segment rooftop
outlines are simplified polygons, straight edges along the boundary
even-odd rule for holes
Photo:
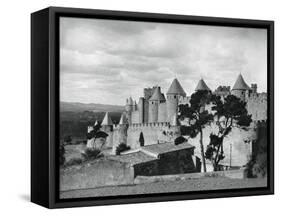
[[[142,147],[140,149],[130,150],[126,153],[116,156],[109,156],[109,159],[123,163],[128,163],[126,164],[134,165],[151,161],[158,160],[159,156],[159,155],[167,153],[172,152],[178,151],[186,149],[192,149],[195,147],[186,142],[179,145],[174,145],[174,143],[172,142],[166,142],[168,143],[160,144],[155,144]]]
[[[198,83],[196,89],[195,87],[195,91],[204,90],[211,91],[209,87],[207,85],[203,79],[200,79]]]
[[[250,88],[246,83],[244,80],[244,79],[240,73],[232,89],[233,90],[249,90]]]
[[[178,145],[175,145],[174,142],[166,142],[168,143],[158,144],[148,145],[141,148],[141,150],[147,151],[158,156],[159,155],[170,152],[177,151],[185,149],[189,149],[194,148],[194,146],[186,142]]]
[[[113,124],[108,112],[107,111],[101,125],[113,125]]]
[[[120,124],[126,124],[126,118],[124,112],[121,116],[119,123]]]
[[[175,78],[172,82],[172,83],[167,92],[167,94],[174,94],[179,95],[186,96],[186,94],[184,90],[178,80]]]
[[[117,156],[110,156],[109,159],[116,161],[122,162],[123,163],[127,163],[131,165],[133,165],[143,163],[150,161],[157,160],[157,158],[150,156],[140,151],[136,152],[121,155]]]
[[[150,99],[148,100],[154,100],[165,101],[165,97],[164,96],[161,92],[161,91],[160,87],[156,87]]]

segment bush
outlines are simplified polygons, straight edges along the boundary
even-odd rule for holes
[[[118,145],[116,149],[116,155],[120,155],[121,152],[126,151],[130,149],[131,148],[124,143],[122,143]]]
[[[183,137],[183,136],[179,136],[181,137],[177,137],[174,141],[174,144],[177,145],[181,144],[187,141],[188,140]]]
[[[102,155],[104,154],[102,154],[100,149],[95,148],[91,149],[93,148],[88,148],[82,153],[81,153],[84,160],[91,160],[96,159],[104,156]]]
[[[82,163],[84,161],[80,158],[72,158],[64,164],[66,165],[64,166],[69,166],[78,165]]]
[[[267,157],[266,153],[262,153],[264,154],[257,155],[256,157],[252,157],[250,161],[247,163],[245,171],[248,178],[258,178],[265,177],[267,174]]]

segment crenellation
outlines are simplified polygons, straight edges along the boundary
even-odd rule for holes
[[[143,145],[149,145],[167,142],[173,142],[175,138],[181,135],[180,130],[180,124],[177,118],[179,104],[188,104],[191,97],[186,95],[178,80],[175,78],[166,94],[166,99],[159,86],[155,86],[151,88],[145,88],[143,97],[140,97],[138,103],[130,97],[126,100],[125,111],[122,115],[118,125],[113,124],[107,112],[103,121],[103,129],[108,135],[106,146],[110,146],[114,155],[117,146],[121,143],[125,143],[132,149],[136,149]],[[252,121],[249,132],[245,133],[237,129],[233,130],[232,134],[227,138],[226,143],[230,145],[235,142],[238,148],[233,150],[234,154],[243,155],[243,159],[237,156],[237,163],[244,163],[250,155],[251,150],[251,146],[247,145],[255,138],[255,128],[259,125],[266,125],[267,113],[267,93],[257,93],[257,84],[252,84],[250,89],[246,83],[240,74],[232,89],[228,86],[220,86],[212,93],[224,98],[230,94],[234,95],[245,101],[248,112],[252,117]],[[203,90],[211,91],[202,78],[196,88],[196,91]],[[198,136],[188,141],[195,146],[195,153],[200,155],[200,149],[198,145]],[[211,126],[204,129],[204,139],[208,139],[209,134],[213,130]],[[225,148],[226,154],[226,160],[230,160],[227,151],[229,151],[227,144]],[[210,111],[211,105],[204,108]],[[91,130],[90,125],[87,131]],[[142,136],[143,141],[140,140]],[[247,142],[245,145],[245,139]]]

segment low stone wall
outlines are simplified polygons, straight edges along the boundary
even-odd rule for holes
[[[133,184],[134,176],[134,170],[127,164],[119,162],[106,159],[100,159],[91,162],[85,163],[81,165],[77,165],[66,168],[60,170],[60,191],[65,191],[70,190],[91,188],[107,186],[122,185],[126,185]]]
[[[215,172],[197,173],[178,174],[174,175],[170,175],[150,176],[137,176],[134,180],[134,184],[141,184],[157,182],[166,181],[175,181],[179,180],[196,179],[207,177],[223,177],[233,179],[242,179],[246,178],[245,173],[245,169],[241,169],[237,170],[219,171]]]

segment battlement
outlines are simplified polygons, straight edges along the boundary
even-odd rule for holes
[[[153,86],[152,88],[148,87],[150,88],[144,88],[143,90],[144,94],[144,98],[147,100],[153,95],[154,91],[157,87],[158,86]]]
[[[267,120],[254,120],[253,122],[255,126],[260,125],[266,125],[267,124]]]
[[[168,122],[155,122],[151,123],[136,123],[129,125],[129,130],[130,128],[135,129],[140,128],[155,127],[169,127],[170,125],[170,123]]]
[[[268,99],[267,98],[267,93],[263,92],[264,93],[251,93],[247,99],[250,100],[256,100],[256,101],[260,100],[260,101]]]

